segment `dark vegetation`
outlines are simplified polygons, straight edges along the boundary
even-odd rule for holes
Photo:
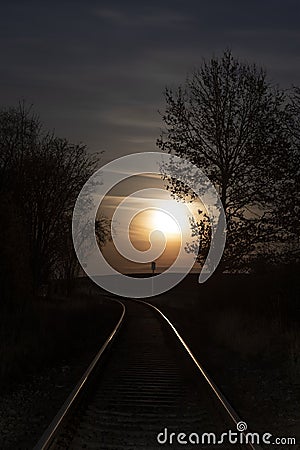
[[[272,361],[281,362],[285,361],[290,363],[291,367],[300,369],[299,351],[296,347],[300,342],[300,306],[299,302],[300,284],[298,275],[300,267],[291,267],[272,271],[268,273],[247,275],[239,274],[224,274],[214,275],[205,285],[197,285],[197,275],[189,275],[180,285],[168,293],[156,298],[160,305],[179,311],[188,318],[190,322],[196,322],[202,326],[195,327],[198,338],[205,342],[209,339],[220,349],[226,348],[239,354],[241,358],[247,359],[252,357],[262,364]],[[202,352],[208,351],[207,345],[202,345]]]
[[[22,381],[47,369],[65,363],[69,364],[75,358],[79,361],[90,355],[91,359],[99,349],[111,332],[121,313],[119,305],[100,298],[94,298],[86,294],[82,294],[68,298],[60,298],[55,301],[51,298],[39,298],[25,305],[17,311],[8,310],[2,311],[0,327],[0,358],[1,362],[0,377],[4,390],[8,389],[11,382]]]
[[[79,265],[72,245],[71,224],[73,206],[80,190],[99,162],[98,155],[89,154],[85,145],[71,143],[44,129],[38,116],[23,103],[17,107],[4,109],[0,113],[0,237],[0,355],[1,361],[0,380],[7,383],[43,369],[47,365],[53,365],[64,359],[99,344],[118,315],[113,307],[88,299],[86,294],[77,294],[75,280],[79,273]],[[103,218],[96,222],[97,237],[100,247],[108,238],[108,221]]]

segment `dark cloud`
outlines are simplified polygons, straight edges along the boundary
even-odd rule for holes
[[[187,73],[201,63],[202,58],[221,53],[226,47],[230,47],[237,56],[263,65],[267,70],[271,79],[285,86],[300,84],[300,40],[299,17],[300,7],[298,1],[239,1],[235,0],[142,2],[132,1],[89,1],[38,2],[34,1],[22,2],[12,1],[1,9],[0,30],[2,104],[11,105],[24,98],[35,106],[47,126],[75,141],[82,140],[93,150],[107,149],[107,160],[121,154],[155,149],[155,142],[161,123],[157,110],[163,108],[163,90],[166,85],[175,85],[184,81]]]

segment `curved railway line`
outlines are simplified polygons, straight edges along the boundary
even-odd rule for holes
[[[240,418],[203,369],[173,325],[159,309],[149,303],[136,300],[112,300],[120,302],[122,310],[119,321],[83,376],[69,396],[35,447],[35,450],[90,449],[109,450],[174,448],[222,448],[259,449],[259,446],[251,444],[234,445],[227,443],[214,445],[212,439],[208,445],[207,436],[204,445],[201,442],[202,433],[215,433],[218,438],[230,429],[235,432]],[[195,432],[200,438],[200,443],[196,444]]]

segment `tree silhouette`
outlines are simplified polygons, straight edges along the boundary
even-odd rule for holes
[[[282,193],[281,185],[288,180],[294,186],[293,172],[296,164],[290,133],[286,125],[290,119],[290,112],[286,105],[286,98],[283,92],[269,83],[265,71],[254,64],[245,63],[233,57],[231,51],[225,51],[221,58],[216,57],[204,62],[187,80],[185,86],[174,90],[167,88],[165,92],[166,110],[162,115],[165,127],[156,143],[160,149],[188,159],[203,170],[213,183],[218,191],[226,214],[228,230],[226,247],[223,260],[224,268],[246,267],[261,254],[270,254],[278,253],[278,241],[283,238],[282,227],[275,225],[274,218],[278,211],[279,197]],[[189,193],[181,183],[172,182],[169,187],[175,195],[181,196]],[[200,233],[206,219],[202,217],[192,224],[192,231],[196,236],[198,227]],[[289,239],[288,230],[285,230],[285,239]]]
[[[36,289],[58,273],[59,266],[65,265],[65,275],[67,272],[66,265],[68,257],[67,252],[67,243],[71,244],[70,223],[72,211],[76,198],[83,185],[96,167],[97,155],[89,155],[84,144],[73,144],[44,130],[38,117],[33,113],[31,108],[27,108],[23,103],[16,108],[10,108],[0,112],[0,192],[1,198],[9,198],[17,217],[14,238],[18,240],[17,234],[22,233],[22,240],[26,242],[26,258],[29,262],[32,283],[32,287]],[[71,265],[70,259],[69,275],[74,274],[74,259]],[[15,254],[16,262],[19,257]]]

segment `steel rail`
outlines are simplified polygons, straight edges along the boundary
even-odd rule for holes
[[[211,379],[196,358],[180,334],[171,322],[163,313],[159,308],[148,302],[142,300],[134,299],[129,299],[135,301],[139,303],[142,303],[156,310],[160,315],[168,324],[171,328],[198,369],[201,373],[213,392],[217,399],[222,405],[225,410],[233,422],[235,426],[242,421],[237,413]],[[261,446],[255,444],[249,443],[244,444],[253,450],[262,450]],[[245,437],[246,432],[241,432]]]
[[[122,314],[117,324],[110,335],[100,349],[87,369],[60,409],[35,446],[33,450],[48,450],[58,434],[64,421],[70,412],[83,389],[87,384],[90,379],[90,377],[106,349],[112,342],[116,336],[122,324],[125,315],[126,309],[125,305],[120,300],[109,298],[112,300],[118,302],[122,307]]]
[[[34,450],[48,450],[58,434],[65,419],[70,412],[83,387],[85,386],[90,376],[106,348],[112,341],[115,337],[121,326],[125,315],[126,309],[125,305],[115,297],[111,296],[105,296],[105,297],[122,305],[123,311],[119,320],[116,326],[111,334],[105,342],[82,377],[68,397],[34,448]],[[194,355],[191,350],[175,327],[163,312],[151,303],[145,301],[132,298],[130,301],[134,301],[138,303],[143,304],[153,309],[165,320],[176,336],[210,387],[217,400],[222,406],[236,427],[241,420],[239,416],[203,368]],[[244,444],[252,450],[262,450],[262,448],[258,445],[249,442]],[[246,435],[246,431],[242,434]]]

